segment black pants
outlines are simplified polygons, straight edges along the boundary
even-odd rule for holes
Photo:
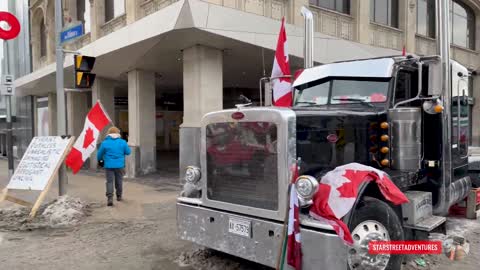
[[[113,197],[114,187],[113,189],[113,184],[115,181],[115,188],[117,197],[121,197],[122,196],[123,186],[123,169],[105,169],[106,173],[106,196],[109,197]]]

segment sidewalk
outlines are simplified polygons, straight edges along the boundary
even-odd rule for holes
[[[23,232],[0,231],[0,264],[2,269],[149,269],[189,269],[179,267],[174,261],[184,249],[188,249],[191,245],[176,238],[175,206],[176,198],[180,190],[177,177],[157,176],[153,175],[143,178],[124,181],[124,201],[115,203],[114,207],[106,207],[105,182],[102,173],[92,172],[87,172],[69,176],[67,195],[81,199],[89,203],[92,209],[92,214],[87,219],[85,223],[70,229]],[[0,189],[6,185],[8,176],[7,164],[6,160],[0,160]],[[55,199],[58,193],[58,185],[56,181],[48,195],[47,201]],[[0,208],[12,205],[8,202],[2,202]]]

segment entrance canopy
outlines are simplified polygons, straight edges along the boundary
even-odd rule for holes
[[[157,87],[166,88],[182,88],[182,50],[198,44],[223,50],[224,80],[224,87],[257,87],[258,81],[263,74],[270,75],[280,25],[280,21],[257,15],[196,0],[183,0],[175,3],[155,13],[143,18],[89,44],[79,50],[80,54],[97,57],[94,72],[97,76],[122,81],[127,81],[127,72],[135,69],[152,71],[157,74]],[[322,63],[352,59],[358,59],[399,54],[397,51],[375,47],[315,33],[315,62]],[[34,95],[41,96],[55,91],[55,62],[15,81],[17,95]],[[303,29],[296,26],[286,25],[291,68],[301,68],[303,51]],[[64,66],[65,70],[65,87],[73,86],[73,57],[67,54]]]

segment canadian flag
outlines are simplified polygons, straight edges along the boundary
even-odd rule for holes
[[[66,159],[66,166],[70,167],[75,175],[78,172],[87,158],[94,152],[96,148],[96,144],[100,133],[104,127],[108,125],[111,121],[100,102],[98,101],[92,108],[87,115],[84,126],[83,130],[76,141],[71,151],[68,155]]]
[[[287,261],[288,265],[292,266],[296,270],[301,270],[302,266],[301,236],[300,231],[299,206],[299,202],[296,190],[294,183],[298,176],[298,166],[296,163],[292,169],[292,183],[290,186],[290,194],[289,211],[288,226],[287,249]]]
[[[310,215],[321,222],[331,225],[342,240],[347,244],[353,244],[353,240],[347,225],[341,220],[352,208],[358,196],[358,189],[363,183],[368,182],[375,181],[384,198],[396,205],[402,204],[408,202],[408,199],[390,179],[386,173],[371,167],[355,163],[351,163],[346,165],[338,167],[324,175],[320,182],[318,190],[314,196],[313,200],[313,204],[310,210]]]
[[[277,44],[271,77],[275,79],[272,79],[273,99],[273,105],[278,106],[284,107],[288,107],[292,106],[292,97],[291,80],[289,76],[291,75],[290,71],[288,55],[287,48],[287,38],[284,23],[284,19],[282,19],[281,27]]]

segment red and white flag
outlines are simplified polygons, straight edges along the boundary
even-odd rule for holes
[[[281,27],[277,44],[271,77],[276,79],[272,79],[273,99],[273,105],[278,106],[284,107],[288,107],[292,106],[292,94],[290,72],[289,61],[287,47],[287,38],[284,23],[284,19],[282,19]]]
[[[299,207],[299,202],[296,189],[294,183],[298,176],[298,167],[296,164],[293,169],[292,178],[293,179],[290,190],[290,199],[289,208],[288,227],[287,250],[287,261],[288,265],[292,266],[296,270],[301,270],[302,266],[301,238],[300,230]]]
[[[98,138],[100,133],[111,121],[108,115],[99,101],[92,107],[92,108],[89,112],[85,121],[84,128],[75,143],[71,151],[68,155],[66,159],[66,166],[70,167],[75,175],[83,165],[86,159],[95,151],[97,143]]]
[[[408,199],[390,179],[386,173],[371,167],[356,163],[351,163],[346,165],[338,167],[324,175],[320,181],[318,190],[314,196],[313,200],[313,204],[310,210],[310,215],[316,219],[333,227],[339,237],[347,244],[353,244],[353,240],[347,225],[341,220],[352,208],[358,196],[358,189],[363,183],[368,182],[375,181],[384,198],[396,205],[402,204],[408,202]]]

